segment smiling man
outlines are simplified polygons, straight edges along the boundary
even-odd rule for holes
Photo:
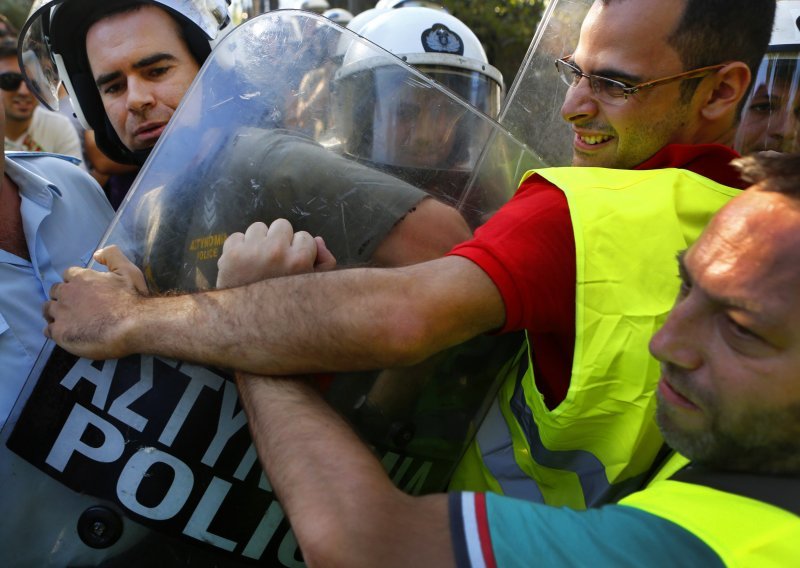
[[[40,107],[37,100],[29,90],[20,73],[16,44],[4,42],[0,45],[0,86],[5,107],[5,150],[41,151],[64,154],[82,160],[82,154],[78,133],[67,118]]]
[[[547,503],[581,508],[609,501],[638,487],[659,453],[663,441],[653,421],[658,364],[647,355],[647,343],[668,312],[678,286],[673,257],[697,238],[707,221],[742,185],[729,163],[736,153],[729,149],[741,101],[770,38],[775,0],[596,0],[585,19],[575,53],[556,62],[561,76],[569,86],[561,113],[574,131],[574,163],[585,167],[541,170],[524,179],[516,195],[467,241],[444,258],[396,270],[357,269],[284,278],[209,294],[164,298],[143,298],[124,278],[75,269],[66,273],[65,284],[55,286],[46,313],[49,334],[70,351],[99,358],[146,352],[269,374],[385,368],[413,363],[484,332],[527,330],[528,345],[511,364],[495,403],[455,476],[453,487],[493,491]]]

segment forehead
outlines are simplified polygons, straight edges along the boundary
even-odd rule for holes
[[[19,64],[17,58],[13,56],[0,58],[0,71],[6,72],[7,71],[20,71]]]
[[[673,72],[677,65],[682,68],[677,52],[667,43],[668,36],[676,26],[684,7],[684,0],[613,0],[607,3],[596,0],[590,9],[582,25],[578,47],[575,52],[575,61],[588,72],[601,73],[607,69],[620,70],[643,77],[653,77],[662,68]]]
[[[711,294],[739,299],[761,306],[775,317],[783,319],[792,314],[792,324],[800,330],[800,255],[800,205],[797,199],[776,193],[751,188],[730,202],[712,221],[699,240],[686,254],[686,266],[698,283]]]
[[[188,54],[188,49],[176,21],[163,9],[153,6],[142,6],[132,10],[112,15],[98,21],[89,28],[86,38],[87,55],[93,67],[100,62],[109,65],[123,65],[127,62],[134,62],[150,54],[160,52],[183,54]]]

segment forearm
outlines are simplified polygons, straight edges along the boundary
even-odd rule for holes
[[[453,564],[445,497],[441,496],[420,499],[407,496],[394,487],[379,462],[338,414],[305,382],[237,374],[237,383],[259,457],[294,530],[309,565],[375,566],[377,561],[384,566],[405,566],[413,560],[444,566]]]
[[[244,287],[192,295],[145,299],[131,322],[129,351],[148,353],[263,374],[291,374],[307,372],[374,369],[409,365],[502,323],[502,304],[491,309],[488,318],[469,309],[450,310],[448,302],[465,305],[460,296],[472,293],[467,284],[439,293],[436,278],[448,278],[432,263],[401,269],[355,269],[322,274],[310,274],[263,281]],[[490,302],[476,302],[480,312]],[[453,264],[446,259],[437,263]]]

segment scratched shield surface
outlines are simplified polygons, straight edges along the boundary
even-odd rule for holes
[[[478,225],[511,196],[524,169],[545,163],[499,125],[385,51],[311,13],[280,11],[255,18],[233,31],[214,50],[167,127],[102,242],[117,245],[143,269],[152,291],[212,289],[222,244],[229,233],[244,230],[253,221],[282,217],[351,238],[373,230],[374,218],[354,215],[349,188],[355,171],[368,171],[367,179],[411,184],[458,208],[473,225]],[[140,566],[149,561],[159,566],[303,566],[302,555],[254,451],[234,384],[226,371],[141,354],[110,361],[82,360],[48,343],[2,431],[0,451],[0,497],[6,514],[0,517],[0,558],[6,566]],[[521,336],[480,337],[411,368],[335,375],[324,387],[327,398],[354,424],[399,487],[412,494],[444,490],[453,468],[475,432],[495,392],[498,372],[519,348]],[[369,97],[352,89],[339,89],[338,81],[377,67],[391,69],[364,83],[375,106],[400,90],[419,89],[419,97],[441,114],[455,117],[463,134],[455,161],[431,168],[381,164],[352,154],[338,109]],[[325,68],[329,102],[319,105],[304,89],[304,78]],[[359,264],[359,256],[376,243],[343,241],[345,264]],[[286,148],[278,165],[266,148]],[[320,189],[299,197],[285,187]]]

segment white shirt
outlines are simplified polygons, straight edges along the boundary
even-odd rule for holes
[[[27,131],[16,140],[5,138],[5,150],[28,151],[41,151],[68,155],[83,161],[83,155],[78,133],[70,120],[59,113],[50,111],[38,105],[34,110],[31,124]]]

